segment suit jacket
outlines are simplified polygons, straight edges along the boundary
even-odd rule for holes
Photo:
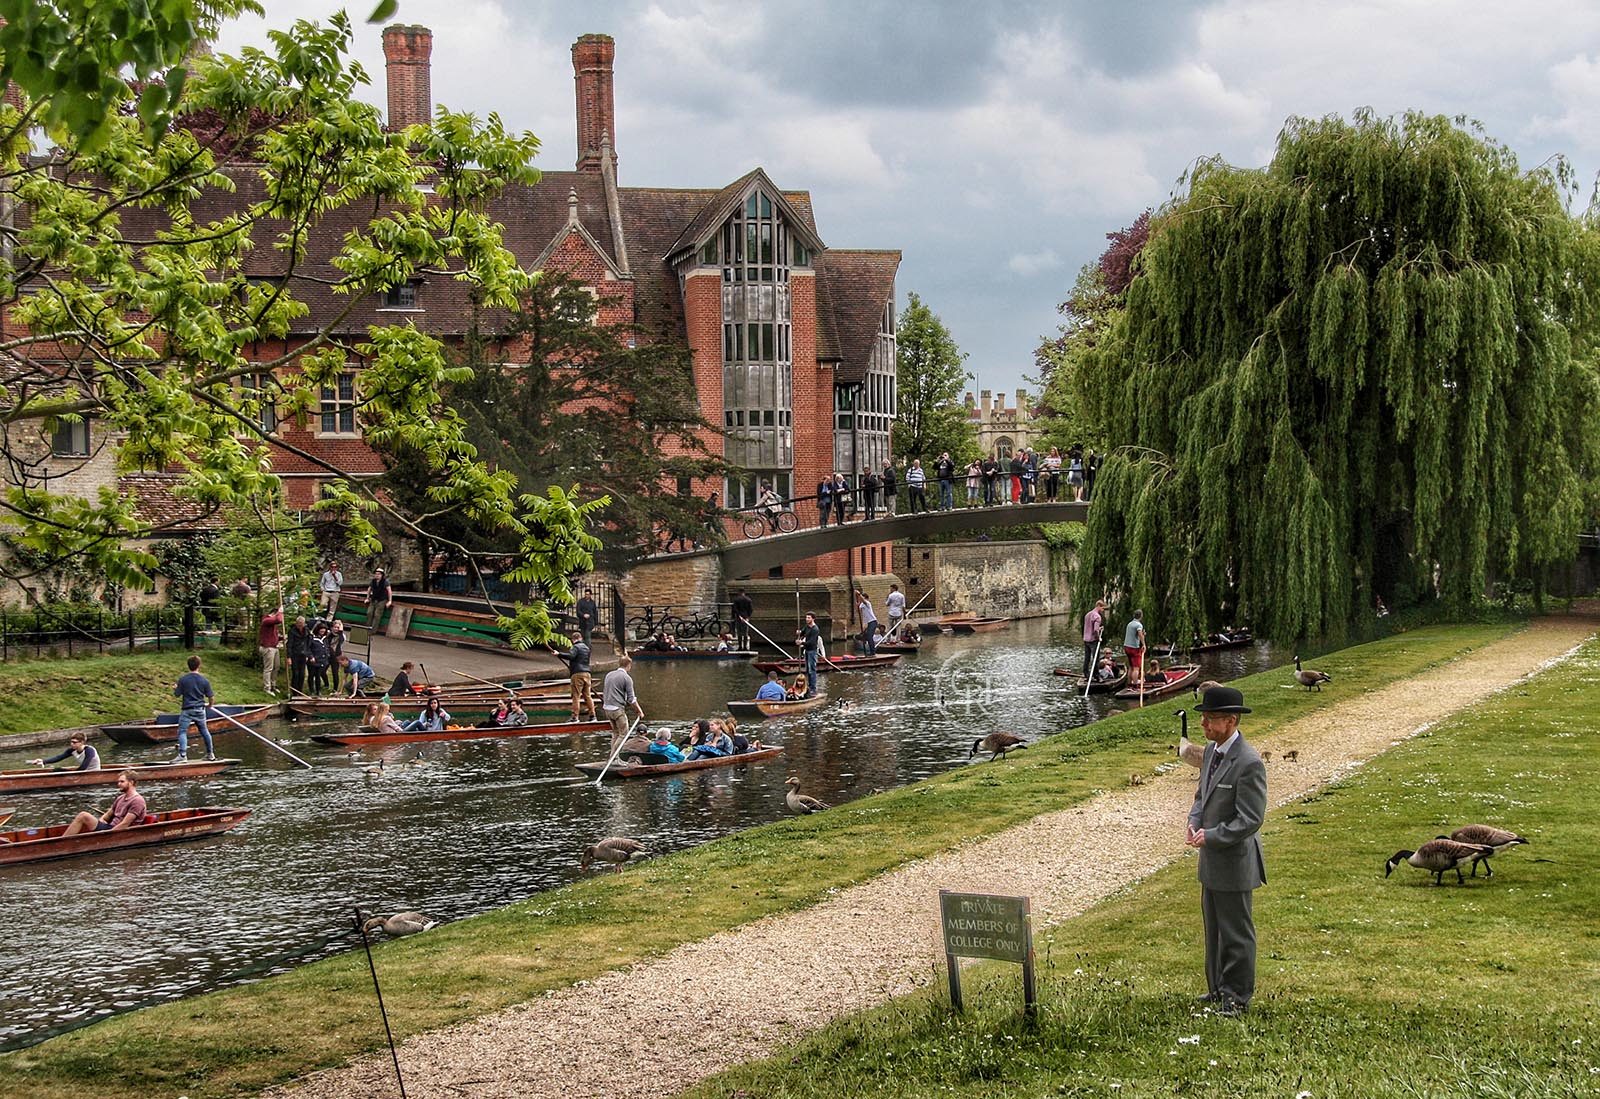
[[[1266,884],[1263,850],[1258,832],[1265,815],[1267,800],[1265,767],[1259,755],[1241,736],[1207,781],[1216,746],[1208,742],[1202,759],[1201,776],[1189,818],[1189,827],[1206,831],[1204,846],[1200,849],[1198,875],[1205,888],[1226,891],[1249,891]]]

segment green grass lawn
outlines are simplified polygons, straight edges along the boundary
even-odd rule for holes
[[[186,669],[187,651],[88,656],[75,658],[60,657],[0,663],[0,697],[7,701],[0,709],[0,746],[6,734],[83,726],[148,717],[153,711],[170,712],[177,708],[172,686]],[[246,667],[235,654],[212,650],[201,653],[204,673],[210,678],[220,703],[240,703],[264,701],[259,668]]]
[[[389,1014],[399,1037],[476,1016],[706,937],[718,929],[812,904],[836,889],[1088,798],[1170,760],[1177,733],[1172,704],[1119,715],[1044,742],[1002,764],[976,765],[912,786],[863,799],[821,815],[782,821],[596,878],[377,949]],[[14,1099],[69,1099],[111,1077],[129,1094],[240,1095],[380,1047],[384,1036],[374,1010],[364,957],[350,952],[258,983],[120,1016],[0,1058],[0,1093]],[[1336,677],[1341,691],[1317,694],[1279,689],[1290,677],[1282,668],[1240,680],[1255,710],[1251,726],[1258,735],[1357,691],[1399,680],[1514,632],[1514,624],[1425,629],[1317,658]],[[1180,925],[1189,939],[1198,937],[1187,905]],[[573,836],[573,859],[585,837]]]
[[[1022,1018],[1019,967],[987,964],[968,972],[966,1018],[952,1016],[941,985],[839,1023],[772,1060],[741,1067],[700,1085],[697,1096],[1119,1096],[1401,1097],[1407,1099],[1594,1096],[1600,1093],[1600,880],[1594,872],[1600,835],[1594,791],[1600,786],[1600,644],[1590,644],[1579,657],[1380,756],[1343,782],[1273,813],[1264,832],[1270,883],[1255,895],[1260,954],[1257,995],[1247,1019],[1235,1022],[1196,1015],[1190,997],[1205,989],[1194,861],[1185,859],[1082,916],[1037,935],[1042,1005],[1036,1024]],[[1431,876],[1404,865],[1386,880],[1383,863],[1393,853],[1473,821],[1509,827],[1533,841],[1496,858],[1497,876],[1435,888]]]

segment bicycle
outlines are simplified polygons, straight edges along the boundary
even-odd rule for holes
[[[709,637],[716,638],[723,632],[723,622],[715,608],[708,611],[693,610],[688,618],[680,616],[673,619],[677,628],[674,632],[679,639],[688,639]]]
[[[768,534],[789,533],[799,530],[799,518],[793,510],[786,508],[775,513],[764,512],[748,515],[743,521],[743,530],[746,538],[751,539],[762,537]]]

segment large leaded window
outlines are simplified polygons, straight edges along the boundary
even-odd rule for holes
[[[770,196],[757,187],[701,252],[700,261],[722,267],[723,398],[726,459],[753,472],[747,482],[729,481],[727,503],[734,508],[756,478],[786,483],[793,464],[793,425],[792,334],[789,277],[791,266],[810,264],[810,253],[793,237]]]
[[[892,294],[882,313],[879,330],[871,351],[864,380],[857,386],[835,386],[835,468],[856,475],[867,466],[879,471],[890,454],[890,430],[896,414],[896,343],[894,302]]]

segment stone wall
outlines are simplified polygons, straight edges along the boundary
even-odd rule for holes
[[[641,564],[619,578],[615,582],[631,614],[646,605],[711,605],[724,599],[719,590],[721,577],[720,560],[714,555],[701,556]]]
[[[916,610],[916,617],[965,612],[1004,617],[1034,617],[1066,612],[1070,594],[1063,561],[1054,562],[1044,541],[967,542],[929,545],[909,544],[895,546],[895,572],[902,578],[909,608],[927,593],[930,585],[936,590]]]

